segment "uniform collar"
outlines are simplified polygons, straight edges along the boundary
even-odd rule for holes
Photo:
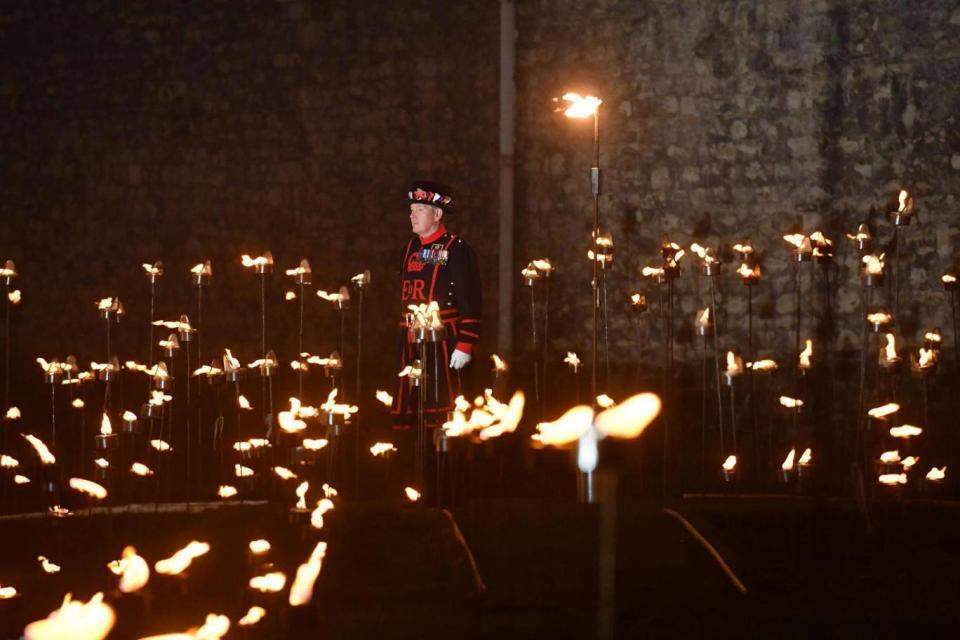
[[[433,233],[427,236],[421,236],[419,237],[421,245],[425,245],[435,241],[446,233],[445,227],[441,224],[437,230]]]

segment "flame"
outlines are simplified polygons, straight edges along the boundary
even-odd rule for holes
[[[895,338],[892,333],[885,333],[885,346],[881,348],[880,359],[881,363],[894,363],[900,361],[900,358],[897,354],[896,349]]]
[[[267,553],[271,548],[271,544],[266,539],[257,539],[249,542],[248,547],[251,553],[255,555],[261,555]]]
[[[903,212],[907,211],[908,204],[911,204],[908,192],[905,190],[901,190],[898,197],[899,203],[898,212]]]
[[[358,411],[358,407],[353,405],[335,403],[335,399],[338,394],[338,389],[334,387],[328,395],[327,400],[320,406],[320,410],[337,415],[343,415],[348,416]]]
[[[74,477],[69,479],[69,486],[73,489],[99,500],[107,498],[107,490],[102,486],[95,482],[81,478]]]
[[[349,290],[345,286],[341,286],[338,292],[333,292],[329,293],[323,290],[317,290],[317,296],[336,305],[341,308],[350,300]]]
[[[109,568],[120,577],[118,588],[121,592],[127,594],[136,592],[145,586],[149,580],[150,570],[146,560],[137,554],[136,549],[132,546],[128,546],[123,549],[121,561],[113,561],[117,564]]]
[[[889,486],[901,485],[907,483],[907,478],[905,473],[893,473],[880,475],[878,479],[880,483]]]
[[[742,262],[737,271],[738,275],[744,280],[759,279],[761,275],[761,269],[759,264],[755,264],[752,269],[746,262]]]
[[[56,458],[50,451],[46,444],[38,438],[30,434],[21,434],[32,446],[40,459],[41,463],[45,465],[51,465],[56,463]]]
[[[48,508],[48,512],[54,517],[62,518],[67,517],[71,515],[71,511],[57,504],[52,506]]]
[[[482,428],[478,435],[480,440],[485,440],[515,431],[522,417],[525,403],[525,397],[523,391],[515,391],[508,404],[501,403],[494,397],[491,389],[485,390],[486,407],[482,409],[478,407],[471,413],[470,422],[477,426]]]
[[[330,510],[334,509],[334,505],[329,496],[328,496],[318,501],[317,506],[311,513],[311,526],[316,529],[322,529],[324,525],[324,521],[323,516]]]
[[[140,638],[140,640],[218,640],[224,636],[229,631],[230,625],[230,620],[224,615],[208,614],[203,625],[195,629],[191,629],[184,633],[174,633],[157,635]]]
[[[556,446],[569,444],[579,439],[585,432],[591,428],[593,417],[593,410],[590,406],[581,405],[573,408],[564,413],[560,418],[552,422],[544,422],[536,425],[537,433],[531,437],[545,445],[552,445]]]
[[[501,373],[507,371],[508,368],[507,363],[496,354],[491,354],[491,359],[494,364],[494,370]]]
[[[806,345],[805,349],[799,354],[799,367],[802,369],[807,369],[811,368],[811,358],[813,354],[813,343],[812,339],[806,339],[805,343]]]
[[[247,254],[242,255],[241,260],[242,266],[247,268],[271,266],[273,265],[273,259],[271,251],[267,251],[263,255],[253,258]]]
[[[935,329],[925,333],[924,338],[927,341],[936,345],[939,345],[942,341],[942,335],[939,329]]]
[[[408,486],[404,490],[406,496],[409,501],[414,502],[418,501],[421,497],[421,493],[413,488]]]
[[[309,487],[309,481],[305,481],[300,483],[295,490],[298,499],[296,505],[296,509],[304,510],[307,508],[306,505],[305,497]]]
[[[172,396],[156,389],[151,392],[151,397],[148,403],[153,406],[162,406],[163,404],[172,400]]]
[[[100,430],[101,435],[112,435],[112,427],[110,419],[105,411],[102,415]]]
[[[50,613],[47,618],[30,623],[24,629],[24,640],[62,640],[68,638],[72,640],[101,640],[107,636],[115,624],[115,614],[111,607],[103,603],[103,594],[98,592],[86,603],[80,600],[72,600],[71,594],[66,595],[60,608]]]
[[[412,305],[408,305],[407,324],[410,329],[414,330],[425,329],[438,330],[442,328],[442,323],[439,306],[435,300],[428,304]]]
[[[371,274],[369,270],[366,270],[363,272],[355,275],[351,277],[350,281],[357,286],[361,288],[371,285]]]
[[[919,457],[915,456],[909,456],[902,460],[902,464],[904,471],[909,471],[919,461]]]
[[[234,467],[235,472],[235,476],[239,478],[247,477],[251,477],[254,475],[254,471],[250,468],[239,464],[235,464]]]
[[[654,278],[663,276],[665,272],[664,268],[645,266],[641,271],[642,276]]]
[[[397,450],[395,446],[391,443],[385,442],[376,442],[370,449],[371,454],[376,457],[380,457],[384,456],[387,452],[396,452]]]
[[[890,436],[894,438],[907,439],[918,436],[923,432],[923,429],[913,425],[905,424],[900,426],[892,427],[889,431]]]
[[[536,258],[531,263],[536,270],[548,276],[551,274],[554,268],[549,258]]]
[[[168,452],[173,450],[172,446],[164,440],[160,439],[151,439],[150,442],[151,447],[159,452]]]
[[[183,548],[175,552],[173,556],[157,561],[154,566],[157,573],[164,575],[178,575],[184,572],[191,564],[193,560],[204,555],[210,551],[210,546],[207,542],[191,541]]]
[[[575,352],[570,352],[568,351],[563,363],[568,364],[573,370],[575,374],[581,364],[580,359]]]
[[[212,377],[223,374],[223,370],[219,368],[214,365],[204,365],[193,371],[192,375],[195,376],[205,375],[209,377]]]
[[[597,406],[605,409],[614,406],[616,403],[610,396],[605,393],[596,396],[596,402]]]
[[[531,261],[526,267],[521,270],[521,276],[528,280],[538,280],[541,276]]]
[[[20,595],[14,587],[4,586],[0,585],[0,600],[4,600],[11,599]]]
[[[403,368],[398,375],[398,377],[407,377],[412,380],[422,378],[422,371],[420,361],[416,360],[412,365],[408,365]]]
[[[297,294],[293,291],[289,290],[285,292],[284,299],[287,301],[291,301],[296,299],[297,298]]]
[[[946,471],[947,467],[944,466],[941,468],[932,467],[926,476],[925,476],[927,480],[935,482],[939,482],[944,480],[946,475]]]
[[[892,320],[892,315],[884,311],[878,311],[876,312],[868,313],[866,317],[868,323],[878,325],[882,325],[890,323]]]
[[[291,269],[284,270],[287,276],[298,276],[312,273],[312,271],[309,262],[306,258],[302,258],[300,262],[298,267]]]
[[[163,275],[163,263],[159,261],[151,265],[148,263],[144,263],[141,265],[147,275],[156,276]]]
[[[918,358],[916,361],[917,366],[922,369],[931,367],[935,365],[937,361],[937,352],[932,349],[928,349],[921,347],[918,353]]]
[[[17,305],[21,302],[22,298],[21,290],[17,289],[17,290],[10,291],[7,295],[8,295],[8,299],[12,305]]]
[[[10,407],[7,411],[5,415],[5,419],[10,420],[17,420],[21,418],[21,412],[18,407],[14,406],[15,407]]]
[[[696,324],[701,327],[710,327],[710,306],[697,313]]]
[[[942,276],[941,280],[945,284],[951,284],[957,282],[957,276],[952,273],[947,273]]]
[[[391,394],[386,391],[380,390],[376,390],[376,399],[382,403],[386,406],[392,406],[393,398]]]
[[[266,614],[266,610],[259,606],[251,606],[245,615],[237,621],[237,626],[252,626],[258,623]]]
[[[0,267],[0,277],[8,278],[12,278],[17,276],[15,264],[13,260],[7,259],[2,267]]]
[[[61,571],[61,567],[54,563],[44,556],[40,555],[37,559],[41,566],[44,572],[48,574],[53,574],[57,573]]]
[[[795,449],[792,448],[781,465],[781,469],[785,471],[791,471],[794,467]]]
[[[6,454],[0,454],[0,468],[15,468],[19,466],[19,461],[16,459]]]
[[[334,497],[338,495],[338,493],[336,489],[330,485],[326,483],[322,484],[322,489],[326,498],[330,498]]]
[[[236,496],[238,492],[236,488],[230,485],[220,485],[218,489],[218,497],[225,499],[228,499]]]
[[[235,371],[240,369],[241,365],[240,361],[234,357],[230,349],[225,349],[225,353],[223,357],[223,365],[224,371],[229,372]]]
[[[14,478],[14,484],[21,485],[28,484],[31,482],[29,478],[20,474],[16,474]]]
[[[719,263],[719,260],[711,253],[711,249],[694,242],[690,247],[690,250],[696,254],[702,261],[704,265],[709,265]]]
[[[633,396],[619,404],[604,411],[597,415],[594,421],[594,425],[602,437],[608,436],[618,438],[637,438],[660,412],[662,404],[659,397],[652,393],[642,393]]]
[[[290,590],[288,602],[290,606],[300,606],[308,604],[312,597],[315,580],[319,576],[322,566],[322,561],[326,553],[327,543],[321,540],[314,548],[306,562],[299,566]]]
[[[54,358],[51,362],[47,362],[43,357],[37,357],[36,361],[45,373],[58,375],[62,373],[63,367],[58,359]]]
[[[732,248],[734,252],[744,255],[752,254],[754,250],[750,241],[746,240],[741,243],[734,244]]]
[[[284,573],[277,571],[254,577],[249,580],[249,587],[254,590],[266,593],[269,592],[278,592],[282,590],[286,583],[286,577]]]
[[[743,373],[744,367],[742,359],[732,351],[728,351],[726,358],[726,374],[729,376],[736,376]]]
[[[801,253],[807,253],[812,252],[811,239],[802,233],[791,233],[783,236],[783,239],[789,244],[793,246],[795,251]]]
[[[104,458],[97,458],[93,461],[97,467],[101,469],[105,469],[109,467],[109,462]]]
[[[882,453],[880,457],[880,461],[887,464],[894,464],[900,462],[901,459],[898,451],[894,450],[895,451],[887,451]]]
[[[316,451],[322,449],[328,445],[328,439],[312,439],[306,438],[301,442],[304,448],[310,451]]]
[[[812,461],[812,451],[810,448],[806,448],[800,457],[798,464],[801,466],[809,466]]]
[[[858,230],[856,234],[847,234],[848,239],[855,242],[866,242],[871,240],[872,238],[869,228],[866,224],[859,224]]]
[[[84,408],[85,404],[83,400],[79,398],[75,398],[71,403],[71,406],[78,409]]]
[[[868,411],[868,415],[873,418],[882,419],[900,410],[900,406],[896,403],[887,403],[887,404],[873,408]]]
[[[297,478],[297,475],[285,467],[279,466],[273,467],[273,472],[279,477],[284,480],[288,480]]]
[[[238,396],[238,405],[239,409],[244,410],[253,410],[249,400],[242,394]]]
[[[275,353],[271,350],[262,358],[256,360],[248,365],[248,368],[252,369],[256,368],[265,369],[270,369],[278,367],[278,361]]]
[[[190,272],[195,275],[201,276],[212,276],[212,268],[210,259],[205,261],[205,262],[197,264],[190,269]]]
[[[737,463],[737,455],[731,455],[726,458],[721,467],[727,472],[731,472],[735,470]]]
[[[580,119],[596,115],[599,106],[604,102],[599,98],[591,95],[583,96],[577,93],[568,92],[559,99],[554,97],[554,102],[558,104],[557,111],[562,111],[566,117]],[[560,105],[560,99],[569,104],[564,105]]]
[[[292,433],[303,431],[307,426],[305,422],[297,417],[301,408],[301,404],[300,400],[294,397],[290,397],[289,400],[291,406],[289,411],[280,411],[278,414],[278,420],[280,428],[285,432]]]
[[[786,396],[780,396],[779,401],[781,405],[787,408],[797,408],[802,407],[804,403],[802,400],[793,398]]]
[[[871,255],[864,255],[862,261],[865,266],[863,271],[867,274],[874,275],[883,275],[885,265],[884,260],[885,254],[881,254],[878,256],[870,254]]]
[[[134,462],[129,470],[134,474],[143,477],[150,476],[154,473],[151,469],[142,463],[138,462]]]
[[[191,332],[193,330],[187,316],[182,315],[180,320],[174,321],[157,320],[152,323],[155,326],[161,326],[165,328],[182,332]]]

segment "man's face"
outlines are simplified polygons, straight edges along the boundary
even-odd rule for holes
[[[410,219],[413,233],[420,236],[428,235],[436,230],[439,226],[443,214],[441,209],[430,205],[415,203],[410,205]]]

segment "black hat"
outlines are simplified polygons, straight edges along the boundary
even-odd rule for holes
[[[416,181],[411,184],[408,194],[408,204],[426,204],[440,208],[443,212],[448,214],[453,212],[453,203],[450,186],[442,183],[430,181]]]

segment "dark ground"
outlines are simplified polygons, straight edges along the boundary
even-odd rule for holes
[[[960,618],[956,605],[960,557],[955,552],[960,511],[956,503],[890,499],[871,502],[871,534],[852,502],[803,498],[714,496],[686,498],[668,505],[685,516],[712,542],[749,591],[741,595],[701,545],[657,503],[622,500],[617,505],[614,637],[858,637],[875,636],[952,637]],[[269,612],[260,630],[245,637],[384,638],[540,638],[597,637],[599,509],[559,498],[469,501],[449,517],[443,511],[384,503],[343,504],[328,516],[323,536],[331,545],[311,608],[284,613],[285,597],[264,603]],[[125,515],[0,521],[3,549],[0,584],[16,586],[24,596],[0,603],[0,638],[17,638],[25,622],[47,615],[68,590],[85,599],[103,589],[121,618],[111,638],[186,630],[209,612],[225,613],[235,621],[253,601],[244,586],[252,570],[244,554],[246,541],[263,536],[274,544],[273,561],[290,576],[319,537],[288,524],[286,513],[266,505],[235,505],[201,513]],[[195,561],[185,580],[153,575],[146,596],[118,596],[105,564],[131,542],[152,563],[194,538],[211,542],[211,553]],[[44,576],[35,560],[42,553],[63,566],[61,574]],[[470,550],[457,539],[455,520]],[[479,577],[471,569],[470,551],[475,559]]]

